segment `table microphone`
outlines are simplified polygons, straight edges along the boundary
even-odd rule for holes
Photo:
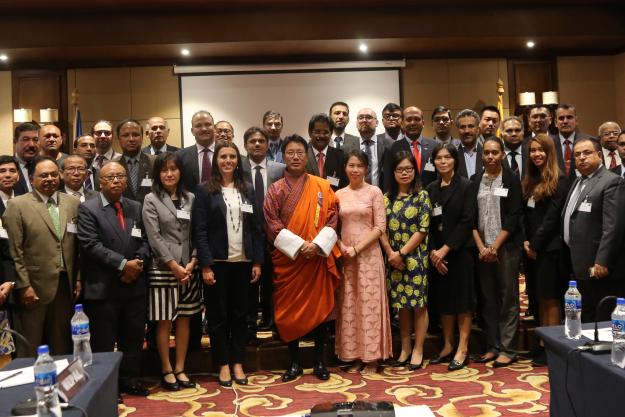
[[[32,349],[32,345],[23,335],[16,331],[7,327],[8,328],[0,328],[0,334],[4,333],[8,333],[14,335],[25,344],[28,349]]]
[[[618,297],[611,295],[609,295],[602,298],[599,302],[596,307],[595,313],[594,334],[594,340],[590,341],[585,344],[586,350],[591,352],[595,354],[599,354],[604,353],[611,351],[612,343],[608,342],[599,341],[598,324],[597,320],[600,312],[605,303],[609,301],[615,301]]]

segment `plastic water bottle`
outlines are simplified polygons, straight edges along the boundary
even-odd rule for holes
[[[582,298],[580,293],[578,290],[576,281],[572,280],[569,283],[569,287],[564,296],[565,312],[565,336],[570,339],[579,339],[581,336],[581,320]]]
[[[79,358],[81,360],[83,367],[85,367],[92,364],[92,352],[90,344],[90,337],[89,320],[86,314],[84,313],[82,304],[78,304],[74,306],[75,312],[71,320],[72,337],[74,346],[73,355],[74,359]]]
[[[37,399],[37,417],[62,417],[57,388],[57,377],[56,366],[52,358],[49,354],[49,349],[48,345],[42,345],[37,348],[38,357],[34,365],[34,369],[35,391]]]
[[[612,324],[612,332],[613,340],[611,354],[611,360],[613,364],[621,368],[625,368],[625,298],[617,298],[617,304],[611,316]]]

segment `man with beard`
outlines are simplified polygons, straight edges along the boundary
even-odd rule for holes
[[[34,170],[33,161],[39,154],[39,125],[34,122],[27,122],[19,125],[15,128],[14,137],[15,158],[18,163],[18,167],[19,179],[18,183],[15,187],[15,194],[20,195],[24,194],[32,190],[31,179]]]
[[[333,123],[333,131],[331,140],[329,144],[337,149],[341,150],[347,138],[352,141],[358,139],[356,136],[346,133],[345,130],[349,122],[349,107],[346,103],[338,101],[340,102],[335,102],[330,106],[329,115]]]
[[[479,122],[480,118],[476,112],[470,109],[464,109],[457,114],[456,119],[456,123],[460,138],[461,143],[458,148],[459,152],[459,162],[456,172],[460,175],[470,179],[475,173],[481,173],[483,168],[482,159],[482,147],[478,142],[478,138],[480,134]]]
[[[282,144],[281,134],[283,127],[283,118],[281,114],[275,111],[269,110],[263,116],[262,122],[264,129],[268,132],[269,146],[267,156],[269,160],[277,162],[283,163]]]
[[[382,122],[385,132],[377,135],[379,139],[384,138],[394,141],[402,140],[404,137],[401,127],[402,119],[402,108],[398,105],[394,103],[387,103],[382,111]]]
[[[146,134],[150,141],[150,145],[143,148],[142,152],[147,154],[156,156],[164,152],[176,152],[179,148],[166,143],[170,132],[167,121],[164,118],[157,116],[149,118],[146,127]]]
[[[618,149],[618,139],[621,132],[620,126],[616,122],[608,121],[601,124],[598,129],[599,138],[602,148],[602,158],[604,166],[609,169],[612,170],[621,165],[622,161]]]
[[[122,155],[114,151],[112,147],[113,135],[113,126],[110,121],[100,120],[95,123],[92,128],[91,135],[96,139],[96,147],[95,168],[99,170],[106,161],[117,161]]]
[[[55,160],[59,166],[63,163],[62,162],[68,155],[60,151],[63,144],[63,136],[61,130],[53,124],[47,124],[40,127],[39,133],[41,152],[41,156],[48,156]]]

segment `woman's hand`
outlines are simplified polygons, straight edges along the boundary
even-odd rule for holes
[[[260,279],[262,271],[262,266],[258,263],[254,263],[252,269],[251,284],[255,283]]]
[[[211,267],[203,267],[202,270],[202,278],[205,284],[210,285],[214,285],[216,282],[215,275]]]
[[[398,251],[393,251],[389,254],[388,258],[388,262],[392,267],[396,269],[401,270],[405,269],[405,264],[401,255]]]
[[[3,305],[6,301],[13,288],[15,284],[14,282],[7,282],[0,284],[0,305]]]
[[[179,264],[176,261],[173,266],[170,268],[174,275],[177,280],[181,283],[186,283],[189,279],[189,275],[187,272],[186,268],[184,268]]]
[[[536,252],[531,249],[529,241],[525,241],[523,245],[525,251],[528,258],[535,260],[537,255]]]

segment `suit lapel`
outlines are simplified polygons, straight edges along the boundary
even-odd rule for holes
[[[68,214],[67,211],[68,207],[66,201],[64,193],[58,193],[58,204],[59,216],[60,228],[61,240],[64,236],[66,231],[66,227]]]
[[[313,175],[318,176],[319,176],[319,172],[317,164],[317,160],[312,149],[312,145],[311,145],[308,150],[308,160],[307,162],[309,171],[311,171]]]
[[[36,210],[42,218],[44,222],[48,227],[51,232],[56,239],[59,240],[56,230],[52,222],[49,211],[48,212],[47,204],[41,200],[34,190],[31,193],[34,205]]]
[[[586,180],[586,182],[583,190],[579,193],[575,207],[573,212],[577,211],[582,202],[585,200],[601,177],[602,177],[605,170],[603,167],[600,167],[598,172],[590,178]]]
[[[101,199],[100,198],[99,204],[105,218],[108,222],[110,224],[111,228],[117,235],[120,239],[126,241],[125,232],[126,231],[122,231],[118,220],[116,214],[116,210],[112,203],[107,206],[103,206]]]
[[[177,211],[170,196],[165,193],[161,193],[161,199],[164,203],[166,207],[170,210],[175,217],[177,217]]]

